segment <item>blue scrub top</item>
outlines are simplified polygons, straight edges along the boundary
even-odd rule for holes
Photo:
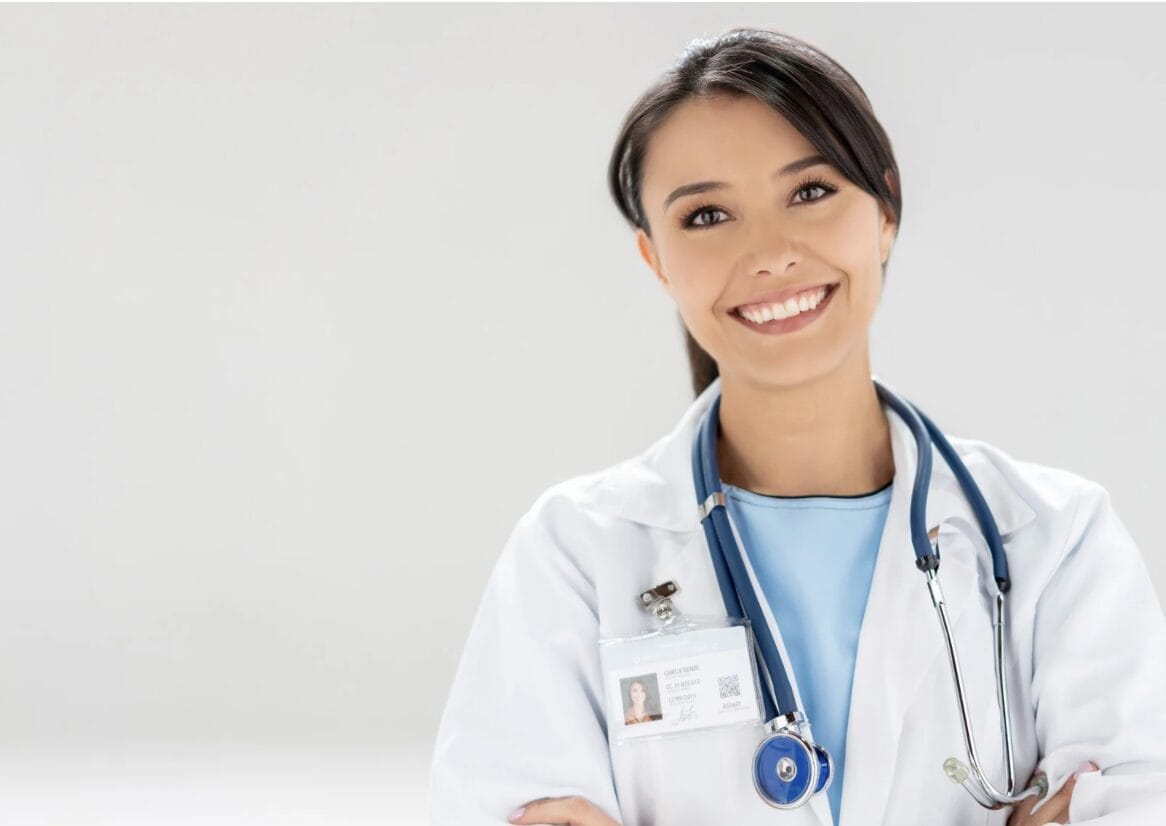
[[[779,627],[813,736],[833,756],[835,776],[827,793],[836,824],[839,817],[845,766],[846,734],[858,639],[891,495],[891,482],[877,491],[865,495],[786,497],[765,495],[723,484],[727,507],[744,543],[744,548]]]

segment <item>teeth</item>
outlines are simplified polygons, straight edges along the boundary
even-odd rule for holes
[[[828,287],[822,287],[815,290],[806,291],[784,301],[765,305],[754,305],[747,309],[740,310],[739,314],[751,322],[760,324],[773,319],[785,319],[816,308],[828,291]]]

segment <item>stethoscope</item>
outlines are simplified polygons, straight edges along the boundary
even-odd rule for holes
[[[941,625],[956,691],[968,763],[949,757],[942,766],[949,779],[964,786],[980,806],[997,810],[1035,795],[1039,798],[1047,793],[1047,780],[1042,776],[1022,791],[1016,794],[1013,747],[1005,668],[1005,594],[1011,589],[1007,561],[997,524],[975,481],[947,439],[927,416],[872,377],[878,396],[908,424],[916,442],[918,458],[910,505],[910,527],[917,568],[925,575],[929,593]],[[829,787],[835,770],[829,751],[814,742],[808,720],[798,708],[786,670],[732,532],[716,459],[716,443],[721,396],[719,392],[700,422],[693,448],[693,470],[700,513],[725,606],[730,616],[749,619],[769,680],[762,693],[766,735],[753,756],[753,781],[758,794],[770,805],[780,809],[796,808]],[[972,733],[962,675],[937,574],[940,561],[937,529],[929,533],[924,518],[931,471],[933,442],[956,477],[972,509],[991,552],[996,586],[993,623],[996,685],[1007,778],[1005,791],[997,790],[982,770]]]

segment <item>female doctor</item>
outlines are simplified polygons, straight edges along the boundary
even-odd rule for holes
[[[1102,487],[1073,473],[1018,460],[982,440],[949,438],[995,519],[1009,563],[1005,670],[1016,789],[1019,799],[991,809],[944,773],[947,758],[968,759],[948,652],[931,595],[912,550],[910,504],[920,453],[912,430],[875,390],[868,339],[901,213],[899,174],[890,143],[855,79],[814,46],[773,31],[736,28],[713,40],[695,42],[629,112],[612,155],[608,179],[619,209],[635,229],[638,250],[684,319],[697,398],[672,430],[638,457],[552,486],[517,523],[493,571],[467,641],[438,732],[430,783],[431,822],[440,826],[549,823],[591,826],[695,826],[1097,823],[1112,826],[1166,823],[1166,623],[1138,550]],[[756,724],[705,728],[659,737],[621,738],[622,694],[609,695],[600,641],[636,639],[662,625],[639,595],[670,581],[678,588],[668,604],[682,616],[726,616],[725,592],[694,487],[694,439],[716,403],[715,470],[764,625],[780,652],[791,689],[832,763],[814,775],[823,788],[796,808],[778,808],[758,788],[753,763],[770,731]],[[934,452],[924,520],[943,560],[937,571],[964,680],[966,706],[984,777],[1003,789],[1007,772],[994,669],[994,567],[968,500],[948,463]],[[777,678],[758,655],[759,690]]]

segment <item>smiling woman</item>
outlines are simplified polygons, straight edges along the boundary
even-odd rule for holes
[[[885,277],[890,248],[902,214],[898,167],[889,141],[861,87],[845,69],[813,46],[783,33],[743,29],[731,30],[715,40],[696,41],[652,89],[641,96],[626,117],[608,167],[608,185],[618,208],[636,232],[640,250],[663,282],[682,280],[688,272],[707,272],[712,255],[740,256],[748,247],[742,233],[765,233],[769,222],[796,221],[816,230],[818,246],[840,243],[839,254],[852,259],[858,240],[840,218],[859,219],[880,213],[880,275]],[[694,337],[685,305],[677,303],[683,317],[695,392],[699,393],[719,374],[718,361]],[[877,300],[878,284],[862,285],[870,312]],[[823,203],[841,193],[843,205]],[[644,192],[656,182],[665,192]],[[705,228],[718,239],[699,237]]]
[[[853,125],[850,135],[832,131],[825,118],[804,118],[817,126],[822,146],[815,146],[775,105],[796,115],[811,104],[789,96],[788,87],[813,89],[813,83],[793,84],[780,75],[767,75],[770,102],[721,84],[743,71],[719,73],[706,64],[698,84],[681,74],[674,81],[696,86],[682,103],[672,103],[666,116],[635,112],[621,141],[645,141],[642,153],[628,148],[618,154],[643,159],[632,186],[628,214],[642,216],[635,233],[639,252],[675,302],[690,342],[694,388],[699,394],[716,375],[724,376],[725,474],[745,486],[773,493],[851,493],[871,490],[885,484],[892,472],[888,433],[870,383],[868,339],[899,217],[895,163],[883,131],[862,128],[875,123],[859,88],[844,84],[848,106],[834,111],[834,122]],[[781,478],[749,477],[738,435],[747,434],[751,454],[766,444],[758,425],[739,421],[742,410],[766,411],[776,399],[772,387],[808,387],[810,392],[782,393],[781,407],[787,417],[799,407],[817,418],[822,398],[850,400],[853,407],[835,409],[850,422],[828,445],[798,437],[799,448],[765,448],[765,453],[783,461],[756,461],[757,468],[780,468]],[[882,455],[869,464],[854,463],[853,455],[879,447]],[[808,65],[803,72],[819,82],[834,76]],[[639,123],[656,122],[650,136],[641,136]],[[627,180],[614,162],[612,181]],[[866,152],[838,152],[849,145],[866,147]],[[852,170],[853,182],[839,167]],[[839,154],[836,166],[826,158]]]
[[[434,824],[521,823],[762,826],[780,821],[784,826],[963,823],[1025,825],[1101,819],[1107,824],[1166,822],[1166,624],[1139,552],[1101,487],[1071,472],[1021,461],[980,440],[944,437],[871,377],[869,338],[901,217],[899,172],[888,139],[855,79],[815,46],[778,32],[736,28],[715,39],[695,41],[628,113],[611,155],[607,178],[616,204],[635,232],[636,250],[681,315],[697,397],[673,429],[637,458],[551,486],[518,522],[486,587],[438,733],[429,795]],[[950,678],[962,667],[956,711]]]

